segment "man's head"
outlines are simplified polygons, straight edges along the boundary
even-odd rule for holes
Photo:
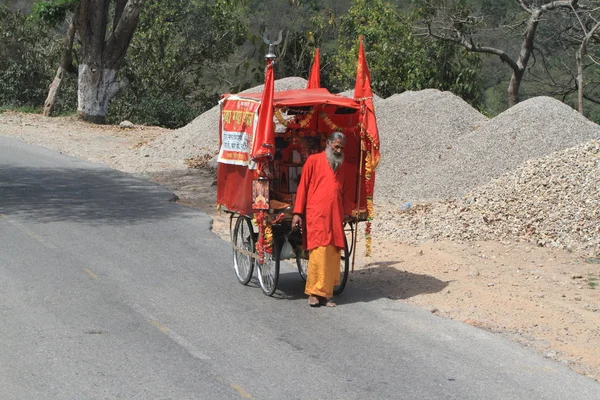
[[[325,150],[326,156],[330,164],[334,171],[336,171],[342,163],[344,159],[344,150],[346,142],[346,138],[345,135],[339,132],[334,132],[328,137],[327,144]]]

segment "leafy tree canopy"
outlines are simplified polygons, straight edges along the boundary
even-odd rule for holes
[[[338,43],[340,48],[334,63],[340,68],[329,78],[342,90],[352,87],[355,78],[358,35],[364,35],[366,53],[373,81],[372,85],[375,92],[384,97],[407,90],[419,90],[427,88],[437,88],[441,90],[449,90],[475,104],[480,99],[481,83],[479,76],[480,62],[478,56],[465,53],[455,45],[430,41],[415,35],[410,17],[401,14],[395,6],[382,0],[354,0],[348,12],[340,18]]]
[[[135,36],[128,50],[127,61],[123,71],[130,84],[122,96],[115,100],[108,118],[116,121],[126,118],[139,122],[174,127],[186,124],[201,111],[213,106],[218,98],[220,83],[218,78],[222,64],[244,40],[246,31],[242,22],[243,11],[226,0],[148,0],[140,19]]]

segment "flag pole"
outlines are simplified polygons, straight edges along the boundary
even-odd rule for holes
[[[363,163],[364,159],[363,154],[362,137],[359,133],[360,155],[358,177],[358,184],[356,213],[356,226],[353,233],[352,253],[352,265],[351,272],[354,272],[355,261],[356,251],[356,247],[358,232],[358,226],[360,210],[361,191],[362,187],[363,173]],[[362,130],[362,123],[361,128]]]

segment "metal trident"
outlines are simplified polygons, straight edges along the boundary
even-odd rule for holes
[[[274,46],[279,44],[282,40],[282,30],[280,30],[278,35],[278,39],[277,40],[273,40],[272,35],[270,32],[266,31],[264,32],[263,37],[263,41],[269,46],[268,49],[268,54],[264,57],[268,59],[273,59],[277,57],[274,53]]]

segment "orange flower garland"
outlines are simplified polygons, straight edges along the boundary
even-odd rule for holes
[[[305,128],[311,121],[314,113],[314,109],[311,109],[305,116],[301,117],[298,114],[289,120],[287,120],[283,117],[282,109],[278,108],[275,111],[275,116],[278,121],[282,125],[287,128]],[[284,107],[283,111],[288,111]]]

